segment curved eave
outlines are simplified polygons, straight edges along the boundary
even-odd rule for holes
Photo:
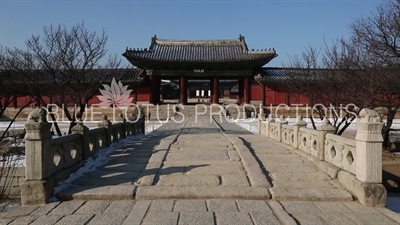
[[[223,60],[180,60],[158,59],[146,58],[135,55],[128,54],[124,53],[123,56],[126,57],[129,62],[133,65],[139,68],[148,69],[154,69],[160,67],[164,68],[173,65],[186,67],[201,66],[207,65],[213,67],[237,67],[243,66],[255,68],[260,67],[268,63],[278,55],[276,54],[259,54],[259,52],[255,58],[254,56],[250,59],[237,59],[235,58]]]

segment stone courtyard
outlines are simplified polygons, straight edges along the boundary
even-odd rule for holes
[[[1,224],[231,224],[400,224],[400,215],[383,207],[369,207],[361,205],[354,197],[334,179],[318,169],[305,155],[298,154],[279,143],[258,135],[253,134],[232,123],[218,117],[200,116],[196,117],[192,116],[179,123],[171,121],[143,138],[130,142],[110,155],[110,160],[93,172],[87,173],[75,181],[66,189],[58,192],[52,202],[43,206],[24,206],[2,214]]]

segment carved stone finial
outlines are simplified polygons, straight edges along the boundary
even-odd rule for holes
[[[296,126],[306,126],[307,124],[308,123],[304,121],[302,116],[300,115],[299,114],[296,118],[296,122],[293,124]]]
[[[99,127],[107,127],[111,125],[112,124],[111,121],[108,120],[107,117],[108,119],[107,115],[104,114],[102,117],[102,122],[101,120],[98,124]]]
[[[118,114],[118,116],[117,121],[121,122],[125,122],[126,120],[124,117],[122,112]]]
[[[34,110],[28,115],[27,123],[47,123],[47,110],[44,108],[38,108]]]
[[[381,119],[376,111],[371,109],[365,108],[361,110],[360,115],[361,119],[360,122],[367,123],[376,122],[380,122]]]
[[[275,120],[272,116],[272,114],[269,114],[267,120],[269,122],[275,122]]]
[[[324,131],[335,131],[335,127],[332,126],[327,118],[325,117],[322,122],[322,125],[318,127],[317,126],[317,130]]]

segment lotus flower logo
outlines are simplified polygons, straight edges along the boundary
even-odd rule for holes
[[[112,106],[116,106],[121,109],[125,109],[131,105],[132,103],[133,97],[130,97],[130,93],[133,91],[128,89],[128,85],[124,86],[123,85],[120,80],[117,84],[114,77],[113,79],[110,86],[106,84],[103,84],[104,90],[100,89],[99,90],[101,94],[97,96],[98,98],[101,102],[99,105],[100,107],[105,108]]]

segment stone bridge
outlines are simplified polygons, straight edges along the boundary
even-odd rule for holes
[[[56,193],[56,198],[51,198],[47,186],[49,181],[54,187],[54,181],[50,181],[42,174],[28,176],[22,189],[22,199],[24,206],[2,214],[2,224],[258,224],[400,224],[400,216],[384,207],[386,200],[386,193],[376,170],[382,169],[378,159],[381,152],[378,121],[365,116],[361,119],[356,140],[346,140],[331,134],[333,129],[326,124],[316,130],[308,130],[300,117],[294,125],[289,125],[283,118],[275,120],[271,118],[259,121],[259,134],[253,134],[221,117],[203,116],[183,118],[180,123],[171,121],[141,139],[127,141],[110,154],[107,163],[73,181],[67,188]],[[27,139],[27,149],[49,148],[37,130],[35,138]],[[74,134],[83,144],[88,137],[96,138],[81,126]],[[97,130],[103,141],[110,142],[106,130]],[[66,163],[73,151],[65,151],[69,155],[57,163]],[[93,146],[90,140],[85,147],[88,155]],[[104,123],[110,130],[112,126],[126,126]],[[57,160],[51,157],[50,163],[56,164]],[[27,162],[27,170],[32,169]],[[120,137],[115,134],[114,141]],[[57,172],[62,174],[64,169]]]

